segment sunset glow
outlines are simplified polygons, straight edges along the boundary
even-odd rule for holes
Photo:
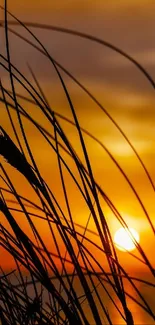
[[[138,232],[134,229],[133,228],[129,228],[131,235],[129,233],[126,229],[122,228],[121,228],[117,230],[114,236],[114,242],[117,248],[122,251],[131,251],[135,249],[136,247],[135,243],[134,242],[134,238],[139,244],[139,236]],[[133,235],[133,240],[132,238]]]
[[[153,252],[155,241],[155,131],[154,91],[155,87],[155,44],[153,31],[155,26],[155,1],[121,0],[99,1],[85,0],[51,1],[47,0],[33,1],[5,0],[0,3],[0,38],[1,42],[0,59],[0,106],[1,110],[0,131],[0,318],[0,324],[42,324],[109,325],[120,324],[124,325],[151,324],[155,321],[155,261]]]

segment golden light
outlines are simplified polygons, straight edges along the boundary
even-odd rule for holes
[[[139,244],[140,237],[139,239],[139,235],[135,229],[131,228],[129,228],[129,231],[123,228],[123,227],[119,229],[118,229],[115,234],[114,237],[114,243],[119,250],[124,251],[131,251],[135,249],[136,247],[134,240],[135,239]]]

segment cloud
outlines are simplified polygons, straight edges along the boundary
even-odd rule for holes
[[[144,65],[148,67],[154,67],[155,63],[155,48],[148,48],[141,51],[136,51],[131,54],[134,59],[135,59],[143,65]],[[130,68],[131,66],[131,62],[121,56],[115,55],[109,55],[107,59],[108,63],[112,66],[110,67],[123,69],[126,68]],[[103,62],[103,57],[102,60]]]

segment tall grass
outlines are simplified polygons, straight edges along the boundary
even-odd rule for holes
[[[151,85],[155,87],[154,81],[144,68],[130,56],[113,45],[93,36],[62,28],[32,23],[22,22],[7,10],[7,1],[5,1],[4,14],[4,20],[0,21],[0,25],[4,32],[6,45],[6,55],[0,54],[1,59],[0,65],[6,71],[12,90],[6,89],[2,79],[0,83],[1,93],[0,100],[7,112],[14,140],[2,126],[0,126],[0,154],[4,159],[0,165],[1,173],[0,202],[0,211],[8,226],[0,222],[0,233],[1,247],[14,261],[15,268],[7,274],[1,261],[0,294],[0,318],[2,324],[84,324],[88,325],[115,324],[110,312],[107,307],[107,301],[121,316],[123,321],[128,325],[134,325],[134,318],[128,304],[129,298],[150,316],[155,321],[155,314],[149,303],[138,287],[139,282],[153,288],[155,284],[144,279],[130,276],[121,264],[113,242],[111,231],[105,215],[102,202],[104,201],[111,211],[113,215],[128,232],[130,232],[127,224],[111,200],[104,191],[104,185],[100,186],[95,179],[93,167],[89,156],[85,139],[85,135],[97,143],[108,155],[131,188],[143,211],[154,234],[155,230],[150,216],[133,184],[117,160],[110,151],[96,136],[80,126],[79,118],[73,103],[71,94],[62,76],[62,71],[78,85],[98,106],[114,125],[130,146],[142,167],[154,191],[155,186],[147,168],[136,150],[119,125],[93,94],[63,66],[53,58],[32,30],[37,28],[46,29],[57,32],[72,34],[76,37],[80,37],[107,47],[123,56],[138,68]],[[12,62],[9,41],[9,33],[11,33],[36,49],[48,60],[55,70],[67,100],[72,115],[71,119],[55,111],[50,105],[32,68],[28,65],[29,71],[33,80],[33,85]],[[59,197],[55,196],[54,191],[43,178],[23,122],[27,120],[45,142],[49,151],[55,154],[61,182],[61,189],[65,203],[65,208],[60,206]],[[66,172],[70,177],[78,194],[89,212],[89,217],[85,227],[75,222],[65,176]],[[71,143],[70,138],[61,125],[63,119],[77,130],[82,155],[80,157]],[[140,257],[130,253],[134,259],[145,265],[154,280],[155,270],[150,260],[139,243],[135,242]],[[14,183],[12,175],[17,173],[21,174],[21,179],[28,184],[34,200],[22,195]],[[34,118],[22,103],[34,105],[41,113],[43,117],[50,125],[48,129]],[[48,228],[48,237],[52,243],[49,250],[49,239],[45,242],[37,226],[42,220]],[[16,218],[16,214],[20,214],[20,220],[26,220],[30,230],[28,234]],[[9,26],[21,26],[29,34],[27,38]],[[28,94],[24,96],[16,91],[16,83]],[[96,231],[89,229],[90,217],[93,221]],[[132,294],[127,289],[128,282],[132,289]],[[16,115],[16,125],[12,113]],[[69,165],[67,157],[71,158]],[[9,15],[13,20],[8,19]],[[8,168],[9,164],[12,168]]]

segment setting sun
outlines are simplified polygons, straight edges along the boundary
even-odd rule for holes
[[[139,244],[139,235],[135,229],[131,228],[129,228],[131,235],[129,233],[126,229],[122,228],[121,228],[117,230],[114,236],[114,242],[117,248],[122,251],[131,251],[135,249],[136,247],[135,243],[134,242],[134,238]],[[133,235],[133,239],[132,237]]]

